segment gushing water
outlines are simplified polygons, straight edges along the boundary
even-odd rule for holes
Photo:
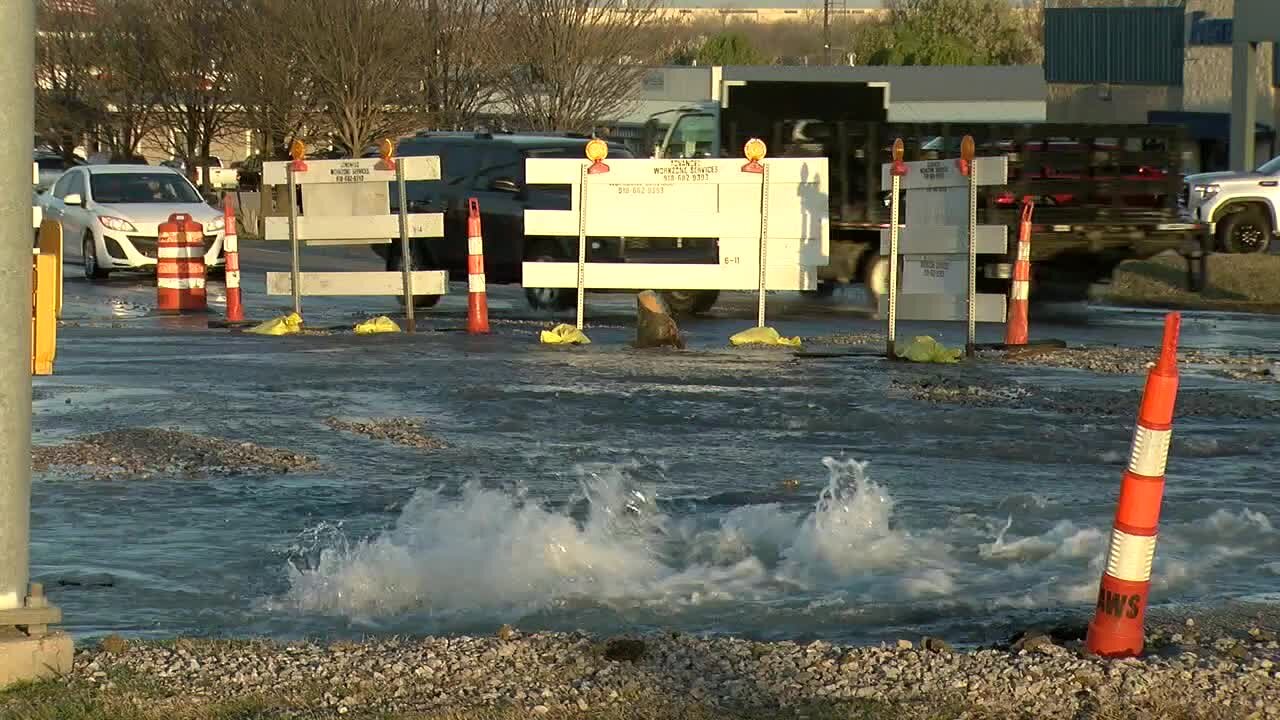
[[[958,517],[946,527],[907,528],[895,518],[893,497],[869,476],[866,463],[825,458],[826,482],[810,509],[779,502],[677,512],[625,464],[580,473],[580,490],[566,503],[551,506],[521,488],[503,491],[471,483],[452,495],[443,489],[418,491],[392,528],[353,542],[329,525],[315,534],[319,552],[297,552],[289,567],[288,592],[269,602],[269,609],[369,620],[426,615],[441,623],[500,621],[593,608],[621,615],[657,611],[664,618],[746,611],[824,617],[816,622],[848,621],[849,613],[870,623],[907,612],[929,622],[959,607],[1024,610],[1087,604],[1095,591],[1107,538],[1103,530],[1059,520],[1043,532],[1016,537],[1017,515],[989,521],[989,536],[974,535],[974,516]],[[1234,536],[1246,528],[1271,533],[1267,517],[1247,510],[1238,515],[1222,510],[1182,530],[1187,538],[1203,542],[1206,535]],[[1167,583],[1189,582],[1196,569],[1185,560],[1161,560]],[[1022,512],[1046,506],[1042,501],[1010,503]],[[1166,543],[1166,554],[1177,554],[1177,538]]]

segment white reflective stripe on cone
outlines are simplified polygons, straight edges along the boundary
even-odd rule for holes
[[[1128,468],[1130,472],[1147,477],[1156,478],[1163,477],[1165,473],[1172,432],[1171,430],[1152,430],[1139,424],[1136,428],[1133,440]]]
[[[468,282],[469,292],[474,293],[482,293],[486,292],[486,283],[484,275],[474,274],[468,276]]]
[[[483,238],[478,236],[468,237],[468,253],[471,255],[483,255]]]
[[[1106,573],[1117,579],[1132,582],[1144,582],[1150,579],[1157,538],[1155,535],[1148,536],[1132,535],[1113,528],[1108,554]]]
[[[223,249],[225,253],[233,253],[238,252],[238,240],[236,235],[232,234],[224,236]]]
[[[1021,261],[1030,262],[1030,243],[1019,243],[1018,250],[1017,259]]]
[[[199,258],[203,257],[206,251],[201,247],[171,247],[161,246],[157,248],[157,257],[167,259],[176,259]]]
[[[227,288],[240,288],[241,275],[240,271],[227,271],[226,273],[225,284]]]
[[[1026,281],[1012,281],[1011,298],[1014,300],[1020,300],[1024,301],[1029,299],[1029,283]]]
[[[157,287],[165,289],[175,289],[180,290],[197,289],[201,289],[205,288],[205,281],[201,278],[163,278],[157,278]]]

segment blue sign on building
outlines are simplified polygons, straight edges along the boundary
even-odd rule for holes
[[[1191,14],[1191,29],[1189,41],[1189,45],[1196,46],[1210,46],[1231,45],[1233,37],[1233,19],[1206,19],[1207,13],[1203,11],[1196,11]]]

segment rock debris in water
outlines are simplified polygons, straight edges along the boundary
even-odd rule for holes
[[[293,472],[318,468],[315,459],[289,451],[264,447],[248,442],[237,442],[178,431],[152,428],[134,428],[92,434],[58,446],[35,446],[32,450],[32,468],[40,473],[57,468],[86,468],[94,479],[145,478],[161,475],[198,476]]]
[[[1158,352],[1157,348],[1084,347],[1071,349],[1011,351],[1004,354],[1005,362],[1021,365],[1084,370],[1101,374],[1144,374],[1153,366]],[[1184,367],[1201,366],[1214,374],[1238,380],[1262,382],[1280,382],[1280,370],[1274,360],[1254,355],[1239,355],[1192,350],[1179,353],[1179,363]]]
[[[325,424],[335,430],[363,435],[372,439],[383,440],[409,447],[430,450],[442,449],[448,447],[446,443],[424,433],[422,420],[412,418],[396,418],[361,421],[348,421],[333,417],[325,419]]]
[[[605,640],[582,634],[514,633],[507,636],[398,639],[329,645],[233,641],[140,642],[79,652],[67,682],[116,698],[123,695],[151,707],[232,700],[268,690],[290,699],[289,710],[271,717],[332,717],[358,712],[359,716],[501,707],[532,715],[587,717],[604,708],[647,708],[653,711],[636,717],[683,716],[682,706],[759,717],[797,717],[823,707],[836,711],[818,717],[862,717],[848,703],[884,703],[893,710],[882,717],[1165,718],[1280,718],[1280,647],[1271,631],[1255,628],[1238,636],[1206,637],[1191,629],[1176,635],[1152,634],[1149,657],[1112,662],[1083,654],[1080,641],[1063,641],[1051,632],[1025,633],[1017,649],[985,649],[955,652],[938,637],[871,647],[844,647],[827,643],[764,642],[673,634]],[[112,678],[145,677],[145,684],[130,686],[113,682]],[[944,708],[956,708],[954,715],[937,714]]]

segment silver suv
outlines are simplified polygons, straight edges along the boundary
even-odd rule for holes
[[[1215,247],[1218,251],[1233,253],[1252,253],[1268,251],[1280,222],[1277,218],[1277,209],[1280,205],[1280,157],[1276,157],[1252,172],[1219,172],[1188,175],[1185,180],[1181,200],[1186,213],[1194,220],[1208,222],[1215,239]]]

